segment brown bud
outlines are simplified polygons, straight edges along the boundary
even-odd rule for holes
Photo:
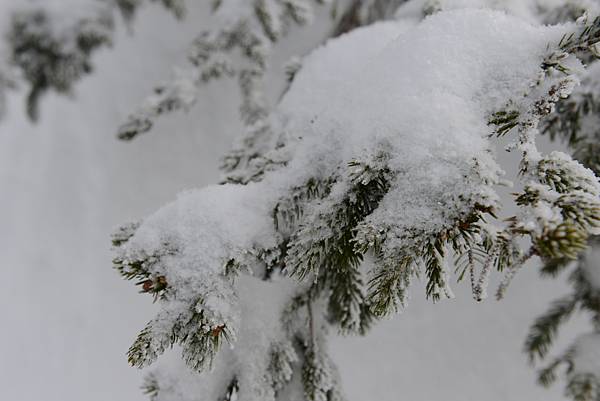
[[[153,281],[149,279],[149,280],[144,281],[142,284],[142,288],[144,292],[148,292],[152,290],[153,286]]]
[[[218,326],[214,327],[211,331],[211,335],[214,337],[218,337],[221,334],[225,327],[225,325],[220,325],[222,326]]]

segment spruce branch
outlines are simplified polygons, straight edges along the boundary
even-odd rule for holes
[[[562,258],[554,259],[543,259],[544,264],[540,270],[541,275],[543,276],[556,277],[568,267],[572,260],[567,258]]]
[[[160,315],[142,330],[128,351],[128,360],[130,365],[140,368],[146,367],[152,363],[167,349],[176,344],[180,345],[182,350],[182,357],[185,362],[192,370],[201,371],[210,366],[224,338],[229,341],[234,337],[226,325],[212,322],[206,318],[203,310],[198,308],[202,301],[198,299],[198,303],[193,304],[176,316],[170,318],[172,322],[169,327],[165,327]]]
[[[234,377],[230,382],[227,388],[223,397],[218,401],[236,401],[238,397],[239,387],[238,380]]]
[[[580,252],[586,249],[588,236],[586,232],[578,226],[569,221],[567,221],[554,228],[547,228],[540,237],[535,238],[535,246],[540,255],[545,258],[556,259],[564,258],[576,260]]]
[[[556,358],[547,366],[539,371],[538,376],[538,383],[545,387],[549,387],[551,385],[556,381],[557,377],[556,370],[563,362],[561,358]]]
[[[148,373],[144,378],[143,384],[141,386],[143,393],[149,397],[150,401],[157,401],[160,391],[160,385],[158,379],[154,373]]]
[[[509,132],[515,127],[519,125],[520,112],[516,110],[504,110],[498,111],[492,114],[491,118],[489,119],[488,124],[496,126],[495,131],[495,136],[501,137],[505,135]]]
[[[382,264],[376,269],[369,282],[369,287],[368,298],[371,303],[371,309],[375,316],[382,317],[399,311],[400,307],[404,307],[407,299],[407,288],[409,287],[411,278],[415,273],[415,261],[409,256],[406,255],[395,260],[399,261],[397,265]]]
[[[553,302],[549,310],[544,314],[538,318],[530,329],[524,347],[525,351],[528,355],[531,362],[535,362],[538,359],[543,359],[547,354],[557,334],[560,325],[566,321],[571,315],[577,306],[578,302],[575,296],[570,295]],[[548,371],[546,375],[550,375],[552,371]]]
[[[345,193],[339,200],[335,199],[328,209],[310,217],[302,222],[299,229],[292,235],[286,260],[286,270],[293,276],[303,279],[311,274],[318,278],[319,269],[332,269],[346,267],[356,269],[362,260],[362,253],[354,246],[355,229],[360,222],[375,209],[389,188],[390,183],[389,172],[385,167],[372,171],[371,167],[352,162],[350,166],[353,170],[351,180]]]
[[[491,250],[485,261],[473,292],[473,296],[476,301],[480,302],[487,297],[487,287],[489,284],[489,280],[494,262],[497,256],[500,251],[500,245],[496,244]]]
[[[14,14],[8,37],[13,65],[22,71],[24,79],[29,82],[30,88],[27,98],[27,114],[31,120],[36,121],[39,116],[39,101],[42,95],[50,90],[67,95],[72,90],[74,83],[92,71],[91,55],[98,49],[112,44],[112,35],[113,23],[109,10],[102,10],[96,14],[84,19],[73,21],[68,34],[58,35],[52,26],[52,17],[42,8],[34,8]]]
[[[371,311],[370,301],[364,292],[364,286],[361,274],[359,270],[351,267],[335,267],[324,272],[325,280],[330,283],[331,294],[329,298],[329,314],[331,319],[338,324],[342,334],[355,333],[363,335],[367,333],[374,318]]]
[[[274,390],[276,395],[291,381],[295,370],[295,365],[299,360],[298,355],[291,341],[288,342],[275,344],[271,351],[271,357],[267,372],[271,385]]]
[[[447,285],[444,268],[444,260],[446,252],[445,247],[445,242],[443,236],[437,236],[434,240],[429,242],[426,247],[423,258],[425,266],[425,271],[427,279],[426,290],[426,297],[431,299],[435,302],[440,299],[442,293],[447,293]]]
[[[505,294],[513,279],[518,272],[524,265],[532,256],[536,255],[537,252],[535,248],[531,247],[526,254],[521,257],[518,261],[514,263],[510,263],[508,268],[503,279],[498,288],[496,294],[496,299],[501,300],[504,298]]]
[[[600,397],[600,380],[596,374],[590,373],[579,373],[570,377],[566,389],[566,395],[576,401],[597,401]]]
[[[280,232],[290,232],[294,230],[303,217],[304,211],[308,203],[314,200],[325,198],[330,193],[334,180],[330,178],[325,180],[314,178],[309,178],[303,185],[295,187],[290,191],[290,195],[286,198],[279,200],[274,209],[273,216],[275,228]]]
[[[166,277],[162,274],[156,272],[158,267],[161,263],[161,258],[170,255],[176,254],[177,250],[172,247],[169,243],[164,243],[162,248],[153,254],[149,255],[142,251],[138,252],[133,256],[125,254],[118,256],[113,259],[113,266],[126,281],[137,280],[135,285],[140,287],[140,292],[152,294],[155,301],[158,299],[163,299],[167,296],[168,288],[168,283]],[[113,244],[121,242],[121,236],[117,238],[113,237]]]
[[[329,359],[328,355],[322,350],[318,348],[314,344],[306,348],[304,355],[304,362],[302,370],[302,381],[304,388],[304,394],[307,401],[344,401],[337,387],[336,373],[335,369]]]
[[[125,244],[135,233],[140,224],[139,221],[135,223],[130,223],[122,225],[114,232],[112,233],[111,238],[112,245],[115,247],[119,247]]]

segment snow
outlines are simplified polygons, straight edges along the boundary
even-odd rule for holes
[[[290,169],[317,176],[328,176],[355,158],[366,159],[384,149],[390,154],[389,166],[397,173],[397,180],[379,208],[367,222],[376,226],[394,221],[400,234],[408,228],[417,228],[431,232],[442,227],[468,208],[468,204],[458,205],[459,210],[448,213],[448,206],[455,204],[460,195],[472,194],[471,199],[479,198],[492,202],[496,196],[486,186],[473,179],[473,160],[477,160],[487,178],[497,182],[500,171],[489,153],[487,121],[491,112],[504,109],[509,99],[518,99],[527,91],[538,73],[540,61],[545,54],[547,44],[559,41],[566,27],[535,27],[524,21],[497,11],[466,9],[436,14],[414,28],[414,22],[382,23],[355,31],[325,45],[306,58],[289,92],[282,101],[279,110],[289,142],[295,141]],[[286,179],[294,179],[294,173],[285,170]]]
[[[211,186],[181,194],[177,200],[163,207],[144,222],[134,235],[117,253],[123,260],[143,259],[147,255],[158,255],[159,261],[151,266],[151,272],[156,276],[164,276],[172,293],[169,302],[161,302],[162,310],[154,321],[155,333],[168,333],[182,314],[186,314],[192,304],[197,302],[198,295],[202,293],[202,301],[195,306],[211,324],[204,329],[209,332],[213,327],[226,326],[234,339],[239,325],[240,315],[238,297],[229,280],[224,275],[224,267],[230,259],[245,262],[245,254],[256,249],[268,249],[276,246],[273,226],[270,213],[274,206],[269,200],[269,190],[259,183],[246,186],[233,185]]]
[[[182,258],[186,259],[186,264],[191,266],[203,263],[207,268],[212,269],[232,252],[241,252],[251,250],[254,246],[266,248],[272,247],[274,243],[267,240],[275,235],[269,217],[273,204],[269,202],[269,190],[259,183],[243,187],[235,185],[210,186],[197,190],[188,191],[180,194],[176,200],[162,208],[145,221],[125,247],[146,249],[151,254],[168,243],[181,252]],[[210,232],[210,236],[204,235],[204,230]],[[262,237],[266,240],[259,241]]]

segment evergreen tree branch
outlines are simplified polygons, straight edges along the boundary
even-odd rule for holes
[[[530,329],[524,348],[530,359],[533,363],[537,359],[543,359],[547,354],[557,334],[560,325],[568,319],[578,305],[578,301],[576,297],[570,295],[553,302],[549,310],[544,314],[538,318]]]

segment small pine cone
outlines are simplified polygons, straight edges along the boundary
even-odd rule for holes
[[[541,237],[537,238],[535,242],[537,250],[542,257],[552,259],[564,258],[573,259],[577,259],[579,253],[587,247],[587,233],[571,222],[564,222],[557,227],[551,230],[546,230]]]

